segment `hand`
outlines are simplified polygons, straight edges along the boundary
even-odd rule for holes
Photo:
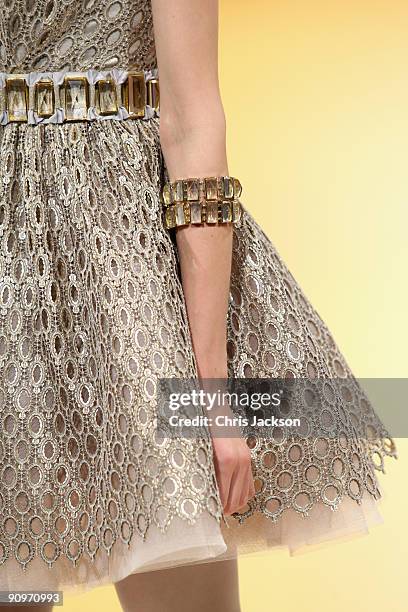
[[[214,419],[209,428],[212,437],[214,456],[214,463],[216,476],[222,504],[225,514],[232,514],[244,506],[255,494],[255,488],[253,479],[250,450],[245,440],[242,436],[240,428],[235,424],[234,415],[228,401],[215,404],[209,414]],[[212,394],[227,390],[226,384],[227,374],[227,362],[226,355],[221,354],[221,358],[216,352],[212,354],[213,360],[211,366],[203,366],[203,359],[199,361],[200,382],[203,390],[208,394]],[[217,425],[215,415],[224,417],[222,425]]]
[[[243,438],[217,438],[213,438],[214,462],[216,474],[221,500],[225,514],[231,514],[237,511],[244,506],[250,498],[254,496],[255,490],[251,466],[251,459],[250,450]]]

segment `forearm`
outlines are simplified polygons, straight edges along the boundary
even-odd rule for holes
[[[153,0],[152,4],[154,13],[161,96],[160,140],[170,180],[182,178],[224,175],[228,174],[226,147],[226,129],[224,112],[219,92],[217,60],[217,37],[218,9],[216,0],[180,0],[170,3],[159,0]],[[230,224],[215,226],[188,226],[175,229],[180,261],[182,280],[194,351],[196,356],[199,372],[202,377],[223,377],[227,375],[226,362],[226,324],[231,266],[232,241],[233,231]]]
[[[228,174],[225,138],[225,119],[219,91],[217,55],[218,31],[218,0],[152,0],[152,4],[160,84],[160,139],[170,180]],[[227,355],[226,346],[228,301],[231,269],[233,230],[231,224],[178,227],[175,231],[180,260],[182,280],[194,352],[197,360],[198,374],[201,378],[227,378]],[[254,493],[250,451],[245,441],[239,437],[215,437],[213,441],[215,470],[224,512],[231,513],[241,508]]]
[[[226,366],[226,317],[227,313],[231,258],[232,231],[229,226],[215,227],[216,228],[191,226],[177,231],[177,242],[180,256],[182,280],[194,350],[200,375],[209,378],[225,377],[227,373]]]
[[[226,324],[231,266],[232,240],[233,233],[231,224],[217,226],[206,225],[198,226],[192,225],[176,229],[176,237],[179,254],[182,280],[194,351],[196,356],[199,372],[202,377],[223,377],[227,376],[226,363]],[[175,143],[166,144],[163,148],[170,179],[228,174],[222,126],[214,132],[214,139],[209,139],[207,134],[202,133],[198,130]]]

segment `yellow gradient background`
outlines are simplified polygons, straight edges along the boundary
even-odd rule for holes
[[[314,306],[330,328],[357,377],[408,377],[407,342],[408,110],[408,3],[402,0],[220,0],[220,77],[228,125],[229,172],[241,178],[244,189],[242,201],[266,231]],[[379,477],[386,494],[381,506],[384,523],[367,535],[291,559],[283,550],[240,560],[242,612],[279,611],[286,612],[357,612],[406,612],[408,605],[406,554],[408,543],[407,528],[407,440],[397,439],[400,458],[386,462],[387,475]],[[82,596],[66,597],[64,609],[70,612],[83,609],[116,612],[120,610],[113,587],[105,587]]]

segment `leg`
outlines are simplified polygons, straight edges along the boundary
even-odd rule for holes
[[[192,612],[240,612],[238,576],[237,563],[235,559],[225,561],[216,561],[190,566],[183,566],[163,570],[159,570],[131,575],[115,584],[116,589],[122,608],[124,612]]]

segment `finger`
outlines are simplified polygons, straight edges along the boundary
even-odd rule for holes
[[[245,465],[240,461],[238,461],[237,467],[233,475],[231,483],[230,494],[228,502],[228,507],[230,513],[237,511],[241,506],[241,501],[248,488],[247,473],[247,469]]]
[[[231,483],[230,488],[229,495],[226,507],[228,514],[232,514],[236,508],[236,504],[238,503],[240,494],[240,486],[242,486],[242,479],[240,473],[240,468],[238,464],[232,475]]]
[[[216,468],[215,473],[216,471],[216,476],[220,495],[221,503],[223,507],[224,511],[225,511],[228,501],[230,493],[231,483],[231,476],[224,468],[220,469]]]
[[[220,497],[224,512],[225,512],[229,497],[230,494],[231,482],[233,474],[233,462],[224,458],[220,461],[217,455],[214,455],[214,463],[215,471]]]
[[[256,493],[255,486],[254,478],[252,468],[252,457],[250,457],[249,472],[249,499],[253,497]]]
[[[250,477],[250,481],[249,494],[249,498],[250,498],[254,497],[256,493],[255,484],[253,476],[252,470],[251,468]]]
[[[240,504],[239,508],[242,508],[247,505],[248,502],[251,497],[251,483],[253,479],[252,478],[252,472],[250,468],[249,468],[247,472],[246,482],[245,495],[243,495],[240,501],[241,506]]]

